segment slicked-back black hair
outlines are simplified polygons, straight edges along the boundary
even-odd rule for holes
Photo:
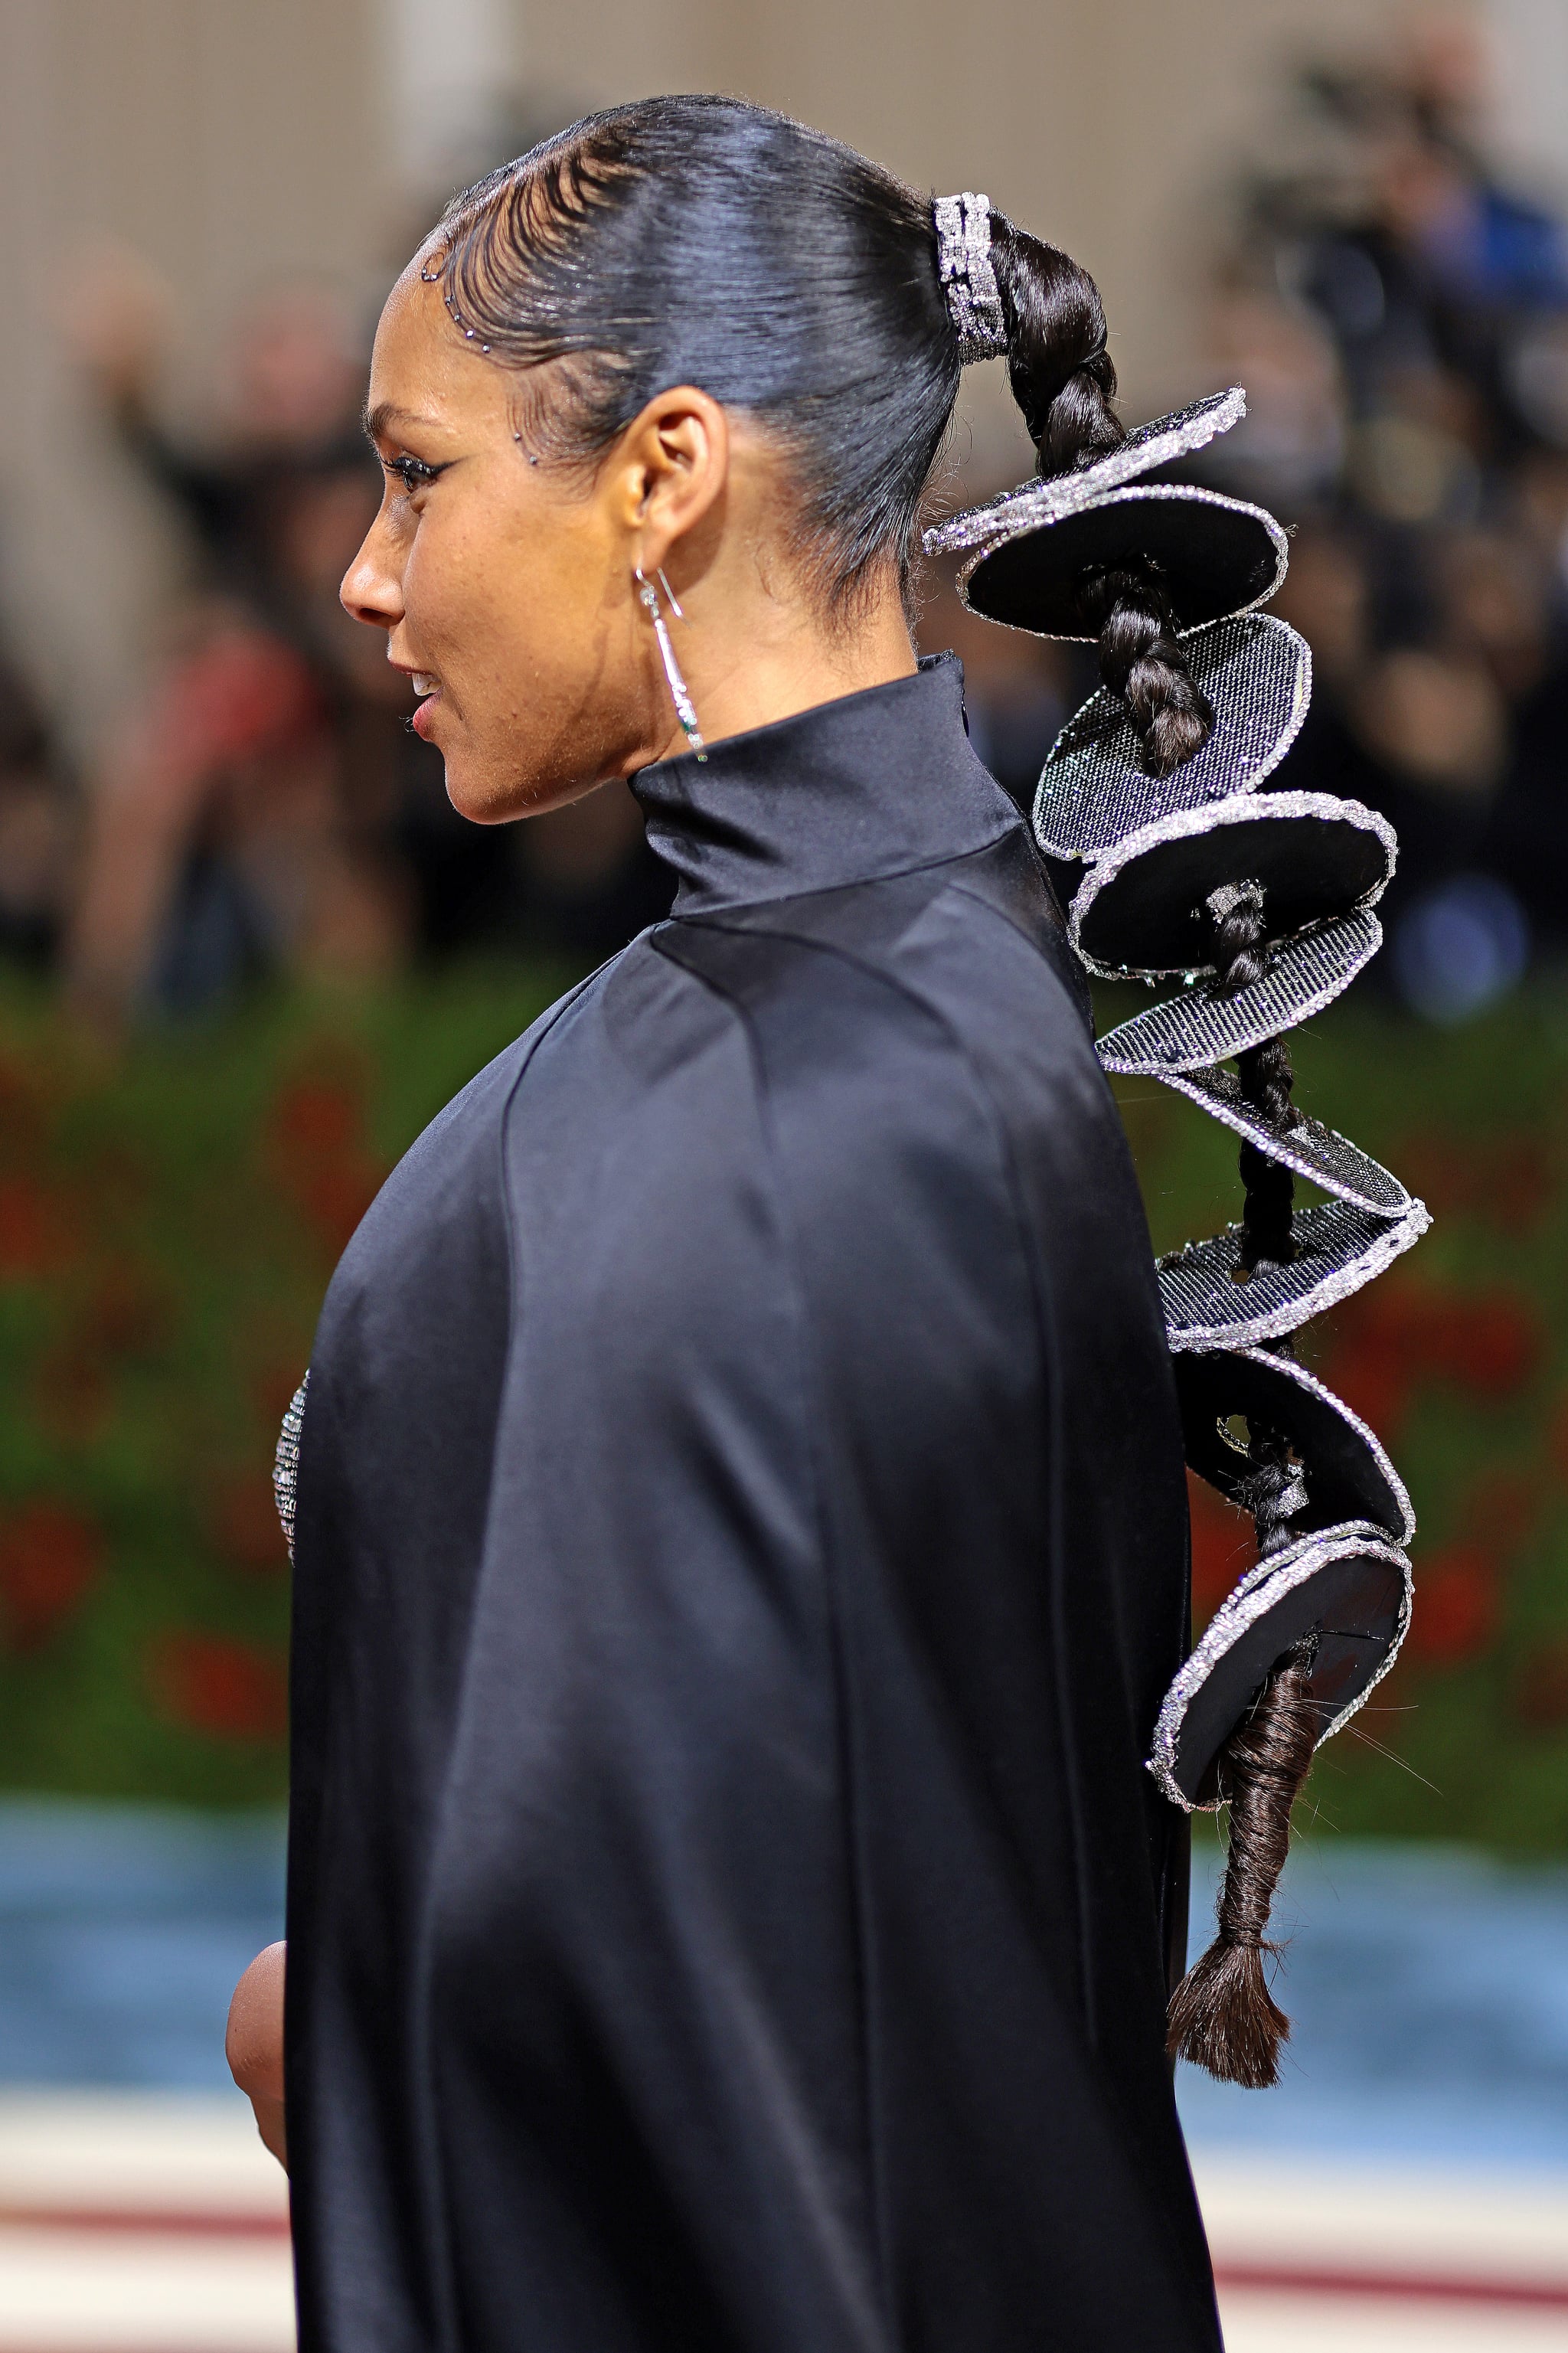
[[[686,382],[768,426],[790,454],[799,491],[798,549],[832,604],[842,603],[877,564],[894,563],[906,585],[921,499],[952,410],[961,375],[958,338],[939,281],[931,200],[847,147],[787,118],[731,98],[694,95],[648,99],[589,117],[455,199],[437,228],[425,265],[459,329],[500,364],[522,371],[563,362],[548,398],[521,401],[532,447],[547,455],[590,459],[607,448],[659,390]],[[1118,446],[1124,433],[1110,405],[1115,384],[1095,284],[1068,258],[993,215],[993,255],[1007,326],[1009,375],[1046,473],[1071,470]],[[1161,774],[1199,747],[1211,722],[1185,671],[1168,607],[1153,581],[1121,573],[1092,588],[1107,680],[1129,701],[1152,766]]]
[[[952,408],[961,373],[957,344],[936,274],[931,203],[843,145],[783,117],[721,96],[652,99],[591,117],[457,198],[436,231],[442,290],[458,324],[507,364],[521,368],[571,358],[565,409],[537,420],[545,447],[589,456],[607,447],[659,389],[689,383],[773,428],[792,454],[800,493],[802,545],[837,597],[878,561],[910,546],[921,494]]]

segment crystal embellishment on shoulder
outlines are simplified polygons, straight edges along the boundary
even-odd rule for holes
[[[307,1372],[284,1415],[276,1451],[272,1478],[274,1495],[287,1546],[289,1561],[293,1562],[295,1517],[300,1438],[309,1381]]]

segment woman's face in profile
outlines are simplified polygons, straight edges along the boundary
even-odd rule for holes
[[[395,287],[379,321],[366,414],[385,480],[382,505],[342,585],[342,604],[356,617],[386,630],[389,660],[412,677],[420,699],[415,727],[443,754],[451,801],[470,819],[493,823],[561,803],[658,754],[647,654],[636,632],[630,549],[616,480],[533,460],[520,433],[516,377],[487,358],[453,326],[437,286],[422,282],[416,260]]]

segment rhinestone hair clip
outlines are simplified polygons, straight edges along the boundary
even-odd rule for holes
[[[1003,354],[1006,348],[1006,330],[991,255],[991,206],[987,195],[967,192],[936,199],[932,207],[937,240],[939,275],[950,315],[959,337],[961,361],[964,364]]]

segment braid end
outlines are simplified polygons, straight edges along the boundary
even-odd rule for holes
[[[1264,1955],[1279,1951],[1266,1937],[1269,1911],[1289,1847],[1292,1805],[1310,1767],[1316,1741],[1316,1713],[1311,1700],[1310,1665],[1315,1638],[1307,1637],[1276,1664],[1261,1688],[1251,1711],[1231,1734],[1218,1758],[1221,1794],[1229,1806],[1229,1852],[1217,1908],[1218,1936],[1177,1989],[1168,2013],[1167,2049],[1225,2080],[1250,2088],[1267,2088],[1279,2082],[1279,2052],[1289,2031],[1289,2020],[1273,2000],[1266,1980]]]
[[[1170,2004],[1167,2041],[1168,2054],[1200,2066],[1215,2078],[1254,2089],[1271,2088],[1279,2081],[1279,2052],[1290,2031],[1289,2021],[1272,1998],[1266,1980],[1264,1956],[1278,1949],[1271,1945],[1229,1941],[1222,1933],[1179,1984]]]

